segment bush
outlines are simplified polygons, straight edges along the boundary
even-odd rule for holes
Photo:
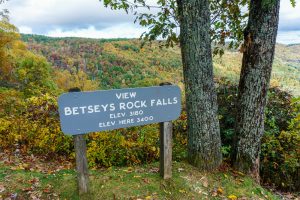
[[[186,112],[183,112],[179,118],[179,119],[176,120],[173,125],[173,160],[179,161],[187,158],[187,117]]]
[[[275,134],[271,132],[267,132],[264,136],[262,140],[261,163],[261,173],[262,179],[264,183],[271,184],[281,189],[290,190],[300,190],[300,128],[300,99],[296,99],[292,104],[294,108],[293,110],[294,114],[294,119],[291,120],[287,131],[283,130],[279,134]]]
[[[158,135],[158,127],[155,125],[149,125],[141,128],[133,127],[134,128],[123,129],[107,132],[96,133],[88,135],[87,154],[89,162],[89,166],[94,167],[99,167],[103,166],[107,167],[114,166],[121,166],[138,164],[145,163],[149,163],[158,160],[159,156]]]
[[[21,151],[26,154],[31,153],[53,156],[60,155],[64,155],[74,159],[73,140],[71,136],[64,135],[60,129],[59,119],[57,107],[57,98],[48,94],[26,98],[22,92],[12,89],[0,88],[0,148],[13,151],[18,143]],[[261,162],[261,176],[264,183],[271,184],[282,189],[293,190],[299,190],[300,146],[300,99],[292,101],[292,97],[288,93],[275,89],[271,89],[269,93],[269,99],[266,110],[265,130],[265,134],[262,141]],[[127,128],[107,132],[95,133],[87,135],[87,153],[90,167],[108,167],[113,165],[118,166],[130,165],[153,162],[159,160],[159,130],[158,125],[147,125],[149,126]],[[221,131],[222,147],[222,151],[225,158],[230,159],[232,140],[234,134],[235,114],[235,103],[237,95],[237,87],[229,83],[224,83],[218,87],[219,115]],[[173,159],[178,161],[187,158],[187,116],[184,111],[179,119],[174,122],[173,131]]]
[[[223,151],[225,158],[229,158],[231,153],[232,142],[234,134],[235,122],[235,118],[236,108],[235,103],[237,99],[238,87],[230,82],[221,80],[220,83],[221,84],[218,88],[218,97],[219,113],[220,125],[222,144]],[[289,123],[295,115],[291,101],[292,101],[292,97],[288,92],[282,91],[277,88],[271,88],[268,93],[268,100],[265,112],[265,132],[271,134],[278,136],[280,132],[288,129]]]
[[[27,154],[46,155],[53,158],[57,155],[63,155],[73,159],[74,157],[73,137],[63,134],[60,128],[57,103],[56,98],[47,94],[41,96],[24,99],[19,92],[12,90],[1,90],[0,97],[0,111],[2,111],[0,117],[0,148],[12,151],[14,151],[17,143],[23,154]],[[87,135],[87,151],[90,167],[108,167],[113,165],[120,166],[137,164],[153,162],[158,160],[159,156],[158,138],[159,130],[157,125],[149,125],[149,126],[129,128],[107,132],[95,133]]]
[[[265,134],[262,139],[261,160],[261,167],[260,172],[263,183],[270,184],[282,189],[291,190],[299,190],[300,164],[300,130],[299,126],[300,122],[300,112],[299,99],[292,102],[292,95],[277,88],[271,88],[268,93],[268,100],[265,112]],[[223,82],[218,89],[218,97],[222,147],[223,154],[225,158],[229,159],[231,154],[235,122],[235,104],[238,90],[237,86],[233,85],[229,82]]]
[[[19,114],[15,111],[13,115],[10,111],[7,111],[5,115],[0,118],[0,139],[1,147],[7,149],[14,150],[16,144],[18,144],[22,153],[52,154],[58,154],[69,155],[72,151],[72,138],[64,135],[60,130],[56,99],[56,98],[46,94],[39,97],[33,97],[26,99],[18,99],[17,103],[14,104],[14,109],[18,110]],[[1,104],[2,108],[8,106],[4,104]],[[4,102],[11,102],[4,99]]]

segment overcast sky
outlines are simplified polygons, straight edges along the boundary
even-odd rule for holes
[[[17,26],[21,33],[26,33],[41,34],[51,36],[72,36],[96,38],[136,38],[140,36],[140,34],[146,30],[133,23],[134,19],[133,15],[128,15],[123,11],[112,11],[108,8],[104,7],[102,2],[98,0],[15,0],[10,0],[4,4],[0,5],[0,9],[5,8],[9,9],[11,22]],[[287,44],[292,43],[300,43],[300,0],[296,0],[297,3],[296,8],[291,7],[290,0],[282,0],[281,4],[279,30],[277,42]],[[154,2],[156,0],[148,0]]]

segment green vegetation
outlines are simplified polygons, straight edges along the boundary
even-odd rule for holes
[[[179,47],[161,49],[157,43],[141,48],[139,40],[126,40],[122,39],[104,40],[73,38],[51,38],[43,36],[21,35],[26,44],[19,40],[19,35],[15,33],[0,32],[6,40],[0,40],[0,70],[3,75],[0,80],[0,151],[10,155],[18,150],[23,155],[43,155],[50,159],[62,156],[74,159],[72,138],[63,134],[60,129],[57,107],[57,96],[72,87],[78,87],[85,91],[90,90],[130,87],[151,86],[168,81],[178,85],[183,89],[182,71]],[[107,132],[89,134],[87,138],[88,156],[90,168],[100,169],[106,166],[106,170],[92,172],[92,195],[108,195],[111,199],[115,188],[117,198],[137,197],[142,198],[149,196],[156,198],[182,199],[186,196],[204,197],[217,194],[214,198],[224,198],[230,195],[263,198],[264,194],[274,199],[267,191],[258,186],[248,177],[239,177],[243,181],[238,181],[235,173],[216,172],[215,174],[202,174],[183,162],[186,158],[187,130],[185,107],[179,120],[175,120],[174,133],[173,159],[179,162],[174,165],[174,180],[167,182],[160,180],[156,174],[146,172],[151,168],[156,168],[159,154],[157,124],[136,128],[123,129]],[[299,128],[299,101],[280,89],[290,90],[295,96],[300,95],[299,66],[299,56],[297,52],[298,45],[290,46],[278,45],[272,82],[272,86],[279,86],[270,91],[265,123],[266,133],[263,140],[261,160],[262,160],[262,182],[286,190],[299,190],[299,185]],[[214,57],[216,81],[219,99],[219,114],[222,138],[222,150],[225,160],[229,159],[232,149],[232,137],[234,133],[235,107],[238,76],[240,68],[241,56],[238,52],[227,51],[222,58]],[[24,166],[17,170],[11,170],[6,162],[0,165],[0,184],[6,188],[6,196],[15,191],[22,196],[29,195],[25,188],[33,184],[27,182],[37,176],[41,184],[40,191],[44,198],[57,198],[51,195],[59,194],[60,198],[75,198],[75,176],[73,171],[62,171],[54,175],[28,171]],[[203,187],[202,177],[206,177],[210,187]],[[115,168],[115,166],[132,166],[132,168]],[[136,186],[141,182],[147,186],[140,188]],[[11,176],[10,182],[5,181],[7,175]],[[134,188],[127,193],[124,188]],[[101,190],[97,189],[103,185],[107,185]],[[48,183],[51,193],[47,192]],[[219,186],[223,192],[218,192]],[[58,184],[61,180],[64,184]]]
[[[105,89],[125,87],[129,87],[148,86],[158,84],[167,81],[181,85],[183,81],[180,49],[176,46],[173,48],[168,48],[160,47],[158,42],[153,42],[151,46],[146,45],[141,48],[141,43],[137,40],[119,39],[103,40],[76,38],[54,38],[36,35],[22,35],[22,39],[27,43],[29,49],[35,53],[45,56],[50,63],[58,70],[66,69],[73,75],[77,70],[81,70],[88,74],[91,80],[97,80],[100,82],[99,87]],[[275,61],[274,63],[271,84],[272,87],[277,87],[290,92],[296,96],[300,96],[300,58],[299,51],[300,45],[285,45],[277,44],[276,49]],[[222,78],[234,83],[238,83],[242,57],[241,52],[231,51],[226,51],[222,57],[214,56],[214,64],[215,76],[220,79]]]
[[[5,198],[15,194],[20,198],[29,199],[27,198],[56,199],[143,199],[149,200],[154,199],[221,199],[227,198],[233,200],[238,198],[249,199],[270,199],[275,200],[280,198],[258,185],[249,177],[237,172],[226,170],[222,172],[217,172],[209,174],[199,172],[198,170],[190,165],[183,162],[174,162],[173,167],[173,178],[170,180],[162,180],[158,173],[158,163],[153,163],[145,166],[125,167],[112,167],[107,169],[97,170],[90,170],[90,194],[79,197],[76,190],[76,173],[72,170],[64,169],[55,171],[45,172],[38,172],[33,170],[4,165],[0,163],[0,187],[5,189],[0,198]]]

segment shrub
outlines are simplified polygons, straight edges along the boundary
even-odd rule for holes
[[[179,118],[179,119],[176,120],[173,125],[173,159],[177,161],[179,161],[187,158],[187,117],[186,112],[183,112]]]
[[[300,190],[300,128],[300,99],[293,101],[292,105],[294,106],[294,119],[291,120],[289,124],[288,130],[282,130],[279,134],[275,134],[271,132],[267,132],[264,136],[262,142],[261,161],[261,173],[262,179],[264,183],[271,184],[279,188],[287,190]]]
[[[235,124],[235,119],[236,107],[235,103],[237,98],[238,89],[237,86],[227,81],[222,80],[218,83],[222,84],[218,88],[218,94],[219,114],[222,145],[224,151],[224,155],[227,159],[231,153],[231,149],[234,132]],[[291,103],[292,97],[288,92],[282,91],[277,88],[271,88],[268,93],[268,100],[265,112],[265,132],[270,134],[274,134],[278,136],[280,132],[288,129],[289,123],[293,118],[295,114],[294,115],[293,107]]]
[[[59,119],[57,107],[57,98],[49,94],[42,95],[26,98],[22,92],[12,89],[0,88],[0,147],[13,151],[17,143],[23,153],[30,153],[54,156],[57,155],[64,155],[74,159],[73,141],[72,137],[64,135],[60,129]],[[265,134],[262,141],[261,162],[261,175],[263,183],[273,184],[277,187],[289,190],[299,190],[300,146],[300,99],[292,100],[290,95],[277,89],[271,89],[269,93],[269,99],[266,111],[265,130]],[[158,125],[147,125],[149,126],[127,128],[106,132],[95,133],[87,135],[87,153],[90,167],[102,167],[132,165],[157,161],[159,157],[159,130]],[[225,158],[230,159],[232,138],[234,134],[235,112],[235,103],[237,95],[237,87],[229,83],[223,83],[218,89],[219,113],[223,154]],[[187,116],[184,111],[179,119],[174,122],[173,131],[173,160],[182,160],[186,158],[187,154]]]
[[[0,118],[0,147],[14,152],[17,143],[22,153],[26,154],[47,155],[53,158],[57,155],[63,155],[74,159],[74,149],[72,137],[63,134],[60,128],[57,103],[57,99],[49,94],[24,99],[16,90],[1,91],[0,96],[0,111],[4,111]],[[159,156],[158,138],[159,130],[157,125],[149,125],[149,126],[129,128],[107,132],[95,133],[87,135],[87,152],[90,166],[95,167],[108,167],[113,165],[120,166],[137,164],[153,162],[158,160]]]
[[[271,88],[268,93],[268,100],[265,115],[265,134],[262,139],[261,156],[261,167],[260,172],[263,183],[271,184],[279,188],[287,190],[299,190],[300,164],[300,106],[299,99],[293,100],[290,94],[277,88]],[[218,87],[218,98],[222,145],[222,151],[225,158],[229,159],[231,154],[235,122],[235,102],[236,102],[238,87],[228,82],[220,80],[222,81],[218,82],[222,85]]]
[[[64,135],[60,130],[56,99],[48,94],[37,97],[33,97],[26,99],[18,99],[19,104],[14,104],[14,109],[18,109],[19,113],[9,114],[9,110],[5,115],[0,118],[0,141],[2,148],[11,149],[13,150],[15,144],[19,144],[20,149],[24,153],[51,154],[58,154],[69,155],[72,151],[72,138]],[[1,107],[5,107],[8,105],[2,104]],[[11,101],[3,101],[7,103]]]
[[[123,129],[107,132],[96,133],[88,135],[87,153],[90,167],[98,167],[103,166],[108,167],[113,165],[118,166],[131,165],[145,163],[149,163],[158,160],[159,156],[158,139],[158,127],[155,125],[148,125],[148,126],[128,128],[129,129]]]

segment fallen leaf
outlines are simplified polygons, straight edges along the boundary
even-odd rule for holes
[[[220,195],[224,193],[223,189],[219,187],[217,190],[217,193]]]
[[[50,189],[47,188],[42,191],[45,193],[50,193]]]
[[[25,188],[21,190],[25,192],[32,191],[33,191],[33,188],[31,187],[27,188]]]
[[[237,196],[233,195],[230,195],[229,194],[228,199],[233,200],[237,200]]]
[[[0,193],[4,192],[6,190],[4,186],[2,185],[0,185]]]
[[[18,194],[16,193],[14,193],[10,195],[11,200],[12,199],[16,199],[18,196]]]
[[[219,194],[215,191],[212,192],[212,197],[215,197]]]
[[[29,170],[30,169],[30,165],[26,163],[23,163],[22,166],[25,170]]]
[[[132,173],[133,172],[133,168],[132,167],[128,167],[126,170],[122,170],[127,173]]]
[[[145,199],[147,200],[151,200],[153,198],[150,196],[146,196]]]
[[[178,172],[181,172],[185,170],[182,168],[178,168]]]
[[[152,168],[148,171],[151,173],[158,173],[159,172],[159,168],[153,167],[155,168]]]
[[[150,183],[149,179],[145,178],[141,179],[146,183],[149,184]]]
[[[244,182],[244,180],[242,179],[238,179],[239,182]]]
[[[209,184],[208,185],[208,181],[207,177],[203,177],[201,178],[202,184],[203,186],[207,188]]]
[[[164,189],[163,191],[168,194],[171,194],[171,192]]]
[[[239,171],[238,170],[238,174],[241,176],[245,176],[245,174]]]
[[[39,180],[38,178],[34,178],[28,181],[30,184],[34,184],[40,181]]]
[[[182,193],[187,193],[184,189],[180,189],[179,192]]]

